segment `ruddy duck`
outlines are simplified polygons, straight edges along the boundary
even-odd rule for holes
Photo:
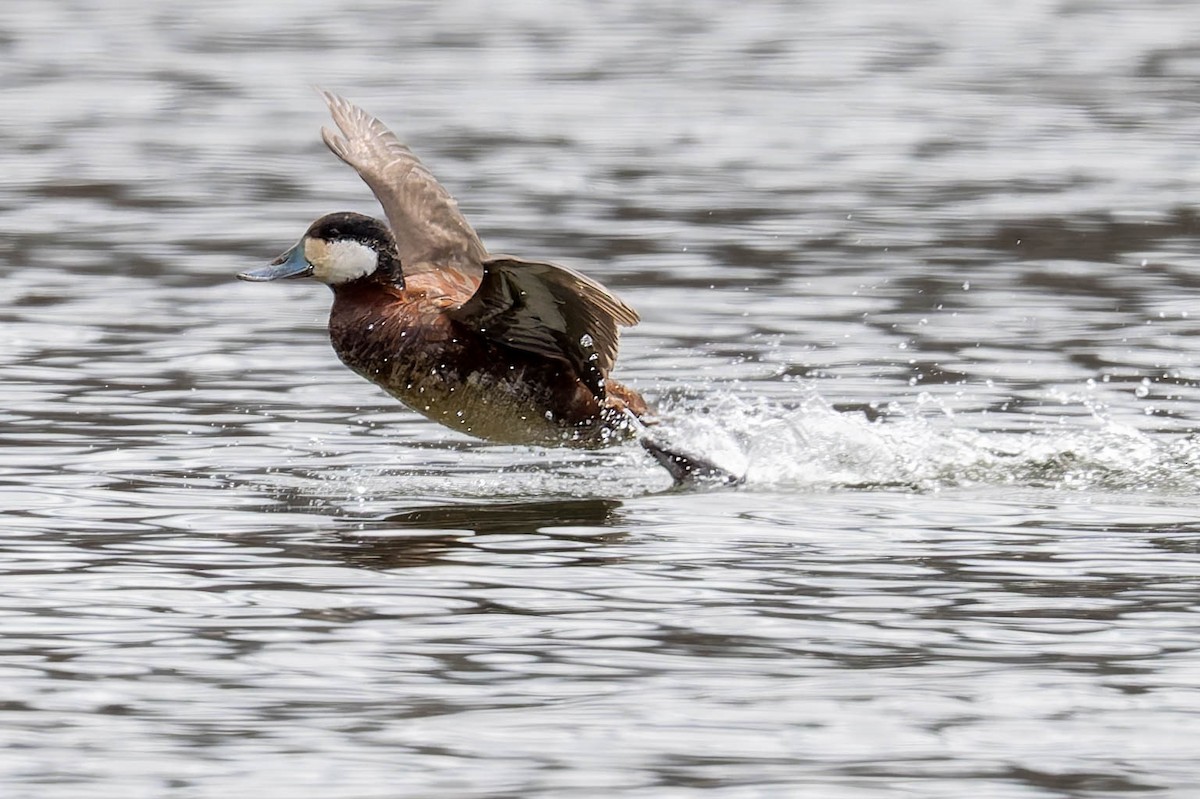
[[[323,128],[321,137],[334,154],[356,170],[382,204],[388,223],[353,212],[332,213],[314,221],[297,244],[266,267],[237,274],[241,280],[256,281],[311,277],[331,287],[334,297],[328,328],[334,349],[348,367],[426,417],[467,434],[494,442],[596,448],[614,444],[640,432],[648,405],[637,392],[608,377],[617,356],[619,327],[637,324],[638,313],[599,283],[565,266],[488,253],[452,197],[421,162],[383,123],[343,98],[322,91],[340,134]],[[643,438],[646,447],[678,478],[695,476],[711,465],[670,452]]]

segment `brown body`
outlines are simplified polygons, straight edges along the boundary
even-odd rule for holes
[[[598,396],[587,386],[570,363],[505,346],[445,312],[462,304],[474,292],[443,275],[427,273],[410,278],[403,289],[368,279],[336,287],[329,328],[333,348],[346,365],[425,417],[469,435],[503,443],[595,448],[609,445],[629,437],[633,431],[625,410],[639,418],[648,410],[640,395],[609,378]]]

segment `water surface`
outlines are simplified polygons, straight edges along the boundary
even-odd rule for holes
[[[0,301],[0,791],[7,797],[424,796],[465,797],[1013,797],[1186,796],[1200,784],[1199,443],[1200,255],[1200,7],[1186,2],[887,3],[882,0],[658,4],[525,3],[51,4],[12,0],[1,9],[0,256],[5,289]],[[237,284],[232,274],[277,255],[325,211],[378,211],[367,189],[319,143],[324,113],[312,83],[343,92],[394,126],[452,190],[492,250],[566,262],[615,287],[645,320],[625,335],[618,375],[657,401],[667,433],[748,477],[742,489],[680,492],[637,446],[590,453],[488,445],[431,425],[339,366],[323,333],[329,295],[321,286]]]

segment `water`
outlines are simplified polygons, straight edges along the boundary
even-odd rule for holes
[[[0,229],[0,504],[0,791],[6,797],[780,797],[1175,797],[1200,793],[1200,576],[1200,383],[1197,379],[1200,149],[1200,7],[1191,2],[783,2],[646,4],[536,3],[10,3],[0,9]],[[329,293],[317,285],[241,285],[231,275],[281,252],[322,212],[376,209],[368,191],[318,141],[325,115],[311,83],[343,92],[394,126],[452,189],[492,250],[568,262],[616,288],[645,319],[626,335],[617,374],[655,399],[672,438],[748,476],[742,489],[681,491],[636,446],[595,453],[494,446],[466,439],[409,413],[337,364],[323,333]]]

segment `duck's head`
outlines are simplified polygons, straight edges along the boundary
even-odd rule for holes
[[[403,279],[395,241],[386,223],[355,212],[340,212],[323,216],[312,224],[298,243],[265,267],[236,274],[239,279],[250,281],[270,281],[279,279],[311,277],[333,288],[366,278],[371,278],[403,288]]]

